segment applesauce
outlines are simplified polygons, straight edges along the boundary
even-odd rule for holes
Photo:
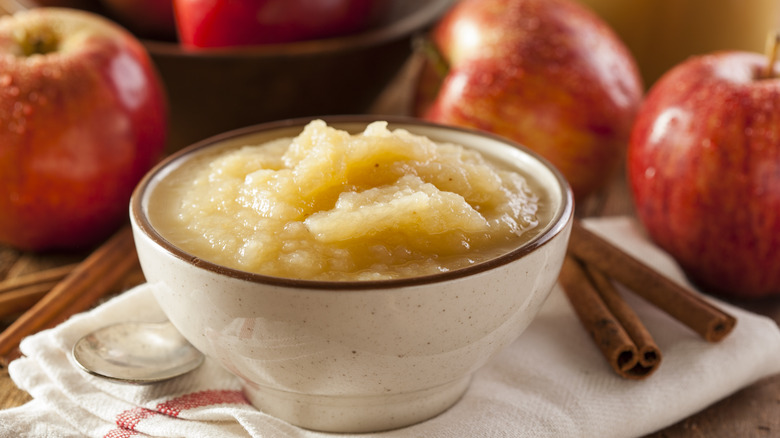
[[[386,122],[373,122],[357,135],[330,127],[324,121],[314,120],[296,136],[199,155],[167,174],[149,198],[150,220],[163,237],[196,257],[235,269],[278,277],[325,281],[372,280],[418,276],[459,269],[497,257],[522,244],[539,224],[540,198],[526,176],[461,145],[437,142],[401,129],[389,130]]]

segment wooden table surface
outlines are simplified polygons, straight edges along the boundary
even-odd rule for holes
[[[649,437],[733,437],[760,438],[780,436],[780,374],[758,382],[690,417],[661,431],[654,433]],[[36,254],[20,252],[12,248],[0,246],[0,279],[13,277],[45,268],[81,260],[87,254]],[[591,202],[587,215],[632,215],[632,209],[629,195],[622,175],[617,175],[614,181],[603,194]],[[377,114],[405,114],[409,95],[408,78],[415,72],[416,64],[413,58],[402,70],[397,79],[378,100],[372,111]],[[4,367],[0,367],[0,409],[18,406],[30,400],[30,396],[16,387]],[[744,303],[733,303],[742,307],[770,317],[780,324],[780,298]],[[134,270],[119,284],[114,286],[112,293],[118,293],[143,281],[143,277],[139,270]],[[7,327],[11,320],[0,321],[0,329]]]

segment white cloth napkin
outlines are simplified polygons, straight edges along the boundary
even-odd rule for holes
[[[762,378],[780,372],[780,330],[773,321],[723,303],[716,303],[739,319],[734,332],[721,343],[710,344],[662,312],[629,293],[624,294],[657,341],[664,355],[660,370],[644,381],[623,380],[612,371],[579,323],[562,291],[555,289],[543,309],[524,334],[476,374],[467,393],[454,407],[429,421],[389,432],[348,437],[461,437],[470,436],[511,437],[627,437],[643,435],[672,424]],[[0,437],[82,436],[99,437],[169,436],[194,437],[330,437],[339,436],[300,429],[258,411],[246,402],[236,379],[209,361],[196,371],[163,384],[140,386],[113,383],[86,374],[74,367],[69,351],[75,340],[88,331],[121,319],[159,320],[164,318],[152,295],[151,284],[136,287],[88,313],[78,315],[59,326],[27,338],[20,346],[25,356],[11,363],[8,370],[15,383],[34,397],[27,405],[0,411]],[[684,281],[674,262],[645,240],[636,223],[626,218],[607,218],[587,221],[586,225],[674,279]]]

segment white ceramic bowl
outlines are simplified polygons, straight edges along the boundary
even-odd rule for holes
[[[467,389],[472,374],[501,349],[515,340],[534,318],[555,283],[564,257],[573,216],[572,195],[561,174],[535,153],[495,136],[407,119],[390,119],[390,128],[403,128],[439,141],[455,142],[510,163],[540,182],[547,200],[544,210],[549,220],[527,244],[498,258],[460,270],[416,278],[363,282],[325,282],[283,279],[242,272],[209,263],[178,248],[161,237],[149,221],[147,209],[149,194],[172,168],[210,148],[256,144],[276,137],[297,135],[309,119],[270,123],[235,131],[200,142],[168,158],[148,174],[138,186],[131,202],[131,218],[138,254],[147,280],[160,283],[155,296],[170,320],[193,345],[243,380],[248,398],[257,408],[301,427],[334,432],[370,432],[406,426],[435,416],[455,403]],[[323,118],[332,126],[358,133],[372,120],[364,117]]]

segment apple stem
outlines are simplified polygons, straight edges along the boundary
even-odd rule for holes
[[[775,77],[774,67],[777,60],[778,53],[778,49],[780,45],[780,31],[775,30],[769,32],[766,44],[766,54],[768,61],[765,72],[764,77],[769,79]]]
[[[413,42],[415,52],[421,53],[428,59],[437,73],[443,78],[447,76],[449,69],[449,65],[439,50],[430,38],[421,34],[415,38]]]
[[[44,55],[56,51],[60,42],[54,31],[48,29],[44,29],[35,33],[19,32],[15,37],[25,56],[31,56],[37,54]]]

